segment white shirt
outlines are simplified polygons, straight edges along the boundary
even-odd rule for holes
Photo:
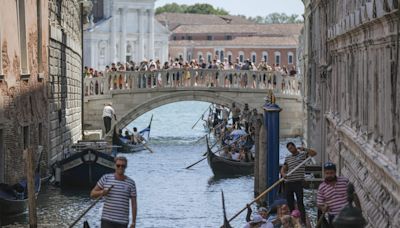
[[[105,118],[103,117],[108,117],[113,118],[113,117],[115,113],[114,109],[111,106],[107,105],[106,105],[103,110],[103,114],[102,117]]]
[[[235,160],[239,160],[239,155],[241,154],[237,153],[232,153],[232,159]]]

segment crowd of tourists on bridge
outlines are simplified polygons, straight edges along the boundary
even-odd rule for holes
[[[97,70],[86,66],[83,73],[86,78],[94,78],[103,77],[106,73],[113,72],[140,72],[137,84],[138,88],[149,88],[170,86],[177,87],[199,86],[208,87],[249,88],[273,88],[277,87],[276,73],[287,79],[280,82],[282,90],[288,86],[297,88],[298,85],[288,79],[295,78],[297,73],[294,65],[289,68],[285,66],[281,67],[278,63],[271,66],[263,60],[257,64],[247,59],[242,62],[238,58],[233,62],[225,58],[221,62],[217,57],[208,63],[202,58],[198,60],[185,61],[181,58],[175,58],[168,61],[163,64],[158,60],[152,60],[148,61],[145,59],[138,64],[132,61],[125,63],[117,62],[106,66],[104,71]],[[126,74],[115,75],[109,79],[109,90],[130,88],[132,83]],[[100,85],[93,84],[94,92],[96,94],[102,93],[104,88]],[[91,94],[93,90],[87,89],[87,95]],[[164,72],[165,78],[161,78]]]

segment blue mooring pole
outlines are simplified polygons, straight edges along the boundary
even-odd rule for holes
[[[267,142],[266,151],[265,150],[266,156],[266,170],[267,187],[272,186],[279,178],[279,128],[279,124],[280,118],[279,114],[282,109],[276,104],[274,102],[274,97],[272,103],[266,103],[263,108],[264,108],[264,113]],[[267,198],[268,206],[272,205],[277,195],[277,190],[276,188],[268,193]]]

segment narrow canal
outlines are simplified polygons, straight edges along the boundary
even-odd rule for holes
[[[206,147],[204,139],[195,145],[196,140],[205,134],[201,120],[193,130],[191,127],[209,105],[209,103],[199,102],[180,102],[160,107],[145,114],[133,122],[129,127],[135,126],[139,129],[146,127],[152,114],[154,114],[151,132],[151,140],[150,147],[154,150],[153,154],[146,151],[126,155],[128,159],[127,175],[135,180],[138,194],[138,212],[137,227],[143,228],[155,227],[159,228],[188,227],[219,227],[222,223],[222,213],[221,190],[224,191],[228,216],[229,218],[253,199],[254,177],[245,177],[225,179],[215,179],[205,160],[189,170],[183,168],[201,159]],[[62,227],[71,223],[94,201],[89,199],[89,191],[63,191],[56,187],[50,185],[44,187],[38,198],[39,207],[38,212],[39,223],[48,227]],[[91,227],[99,227],[102,203],[98,203],[81,221],[87,220]],[[6,219],[7,222],[15,225],[11,227],[23,227],[27,222],[27,214]],[[235,227],[242,227],[245,223],[245,212],[231,223]],[[305,203],[311,205],[313,196],[309,196]],[[284,149],[285,142],[282,142],[281,148]],[[82,222],[76,226],[82,228]],[[295,143],[300,143],[298,138]]]

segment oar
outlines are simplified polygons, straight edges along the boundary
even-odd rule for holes
[[[271,186],[263,192],[251,202],[247,204],[250,205],[254,203],[260,199],[262,197],[269,192],[278,185],[285,180],[285,178],[281,178],[277,181]],[[306,159],[298,165],[292,170],[289,172],[288,172],[286,176],[289,176],[295,171],[302,166],[312,158],[313,157],[309,157]],[[239,215],[248,208],[247,207],[246,205],[244,208],[237,213],[231,218],[228,220],[229,222],[236,218]]]
[[[202,139],[208,135],[209,134],[207,134],[203,136],[194,142],[194,144],[196,144],[202,140]]]
[[[99,202],[102,197],[98,197],[95,201],[96,202],[93,202],[80,216],[68,227],[71,228],[75,225],[76,225],[77,221],[78,223],[80,219],[92,208]],[[110,191],[114,186],[115,185],[111,185],[111,186],[108,191]]]
[[[316,228],[320,228],[325,215],[325,212],[323,212],[320,216],[320,219],[319,217],[318,221],[316,225]]]
[[[204,111],[200,117],[192,127],[191,129],[193,129],[202,118],[207,111],[211,105],[209,105],[205,111]]]

